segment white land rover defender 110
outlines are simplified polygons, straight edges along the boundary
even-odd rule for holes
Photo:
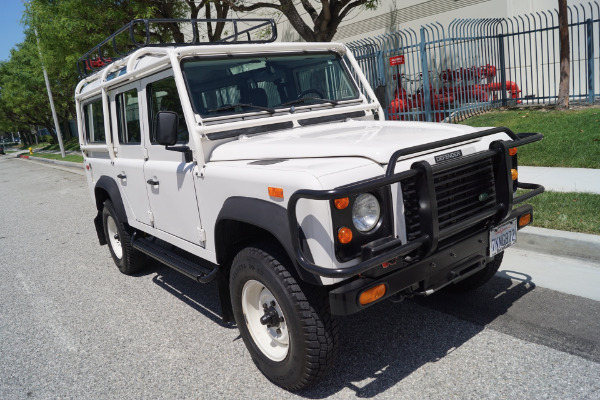
[[[336,317],[355,313],[387,298],[428,295],[445,287],[466,291],[486,283],[498,269],[505,249],[515,242],[518,230],[532,221],[531,205],[514,206],[544,190],[542,186],[517,181],[517,147],[542,139],[541,134],[515,134],[506,128],[478,129],[466,126],[436,123],[384,121],[383,109],[349,49],[340,43],[275,43],[276,29],[271,20],[231,20],[231,35],[217,43],[201,43],[197,32],[187,43],[157,43],[149,25],[165,21],[135,20],[105,40],[78,61],[84,76],[75,91],[80,139],[90,191],[98,212],[95,222],[100,244],[106,244],[121,273],[136,274],[150,256],[200,283],[217,282],[224,321],[235,320],[248,351],[261,372],[276,384],[291,390],[304,388],[321,378],[334,365],[338,335]],[[109,44],[115,47],[124,33],[136,48],[117,59],[105,56]],[[206,21],[188,20],[191,32]],[[95,73],[86,72],[93,66],[102,67]],[[517,198],[517,188],[527,189]]]

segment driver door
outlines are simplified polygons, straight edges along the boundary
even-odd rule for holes
[[[147,124],[147,130],[150,134],[146,138],[147,159],[144,165],[144,181],[146,185],[152,215],[151,216],[155,228],[195,244],[202,244],[202,231],[194,179],[196,167],[193,162],[186,163],[184,153],[169,150],[156,142],[155,127],[156,114],[160,111],[173,111],[179,115],[179,126],[178,145],[189,145],[189,136],[175,82],[171,71],[164,72],[142,80],[142,89],[145,114],[143,123]]]

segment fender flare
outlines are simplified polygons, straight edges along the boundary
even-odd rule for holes
[[[216,221],[215,227],[217,227],[222,220],[233,220],[249,224],[262,229],[268,232],[278,240],[286,252],[300,278],[309,283],[321,285],[320,279],[311,273],[299,267],[295,257],[291,239],[290,229],[288,219],[287,210],[280,205],[264,200],[254,198],[242,197],[229,197],[224,203],[220,211]],[[306,255],[312,259],[308,246],[303,243],[304,251]],[[300,231],[300,237],[304,239],[304,234]]]
[[[117,184],[114,179],[108,176],[104,175],[97,180],[94,190],[96,205],[98,211],[101,212],[103,205],[104,200],[97,197],[96,192],[98,188],[102,189],[108,193],[108,196],[113,204],[115,210],[120,221],[126,223],[128,222],[127,216],[121,196],[119,188]]]

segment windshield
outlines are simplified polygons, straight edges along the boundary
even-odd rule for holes
[[[182,67],[194,110],[204,118],[218,117],[225,115],[265,111],[271,114],[282,108],[300,107],[304,105],[323,104],[335,107],[340,101],[358,99],[359,92],[338,54],[332,53],[280,55],[259,55],[250,57],[196,58],[182,61]]]

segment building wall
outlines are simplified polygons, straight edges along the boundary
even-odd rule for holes
[[[350,14],[341,24],[333,40],[345,43],[403,29],[413,29],[417,32],[421,25],[439,22],[445,27],[453,20],[457,18],[496,18],[511,17],[527,13],[532,13],[557,8],[557,0],[382,0],[376,10],[355,9]],[[300,41],[300,37],[290,25],[285,18],[280,16],[278,23],[279,41]],[[264,17],[273,17],[272,13],[263,11],[258,13]],[[568,0],[568,4],[581,4],[580,0]],[[311,25],[309,17],[306,13],[302,13],[303,18]],[[259,16],[257,13],[251,16]]]

